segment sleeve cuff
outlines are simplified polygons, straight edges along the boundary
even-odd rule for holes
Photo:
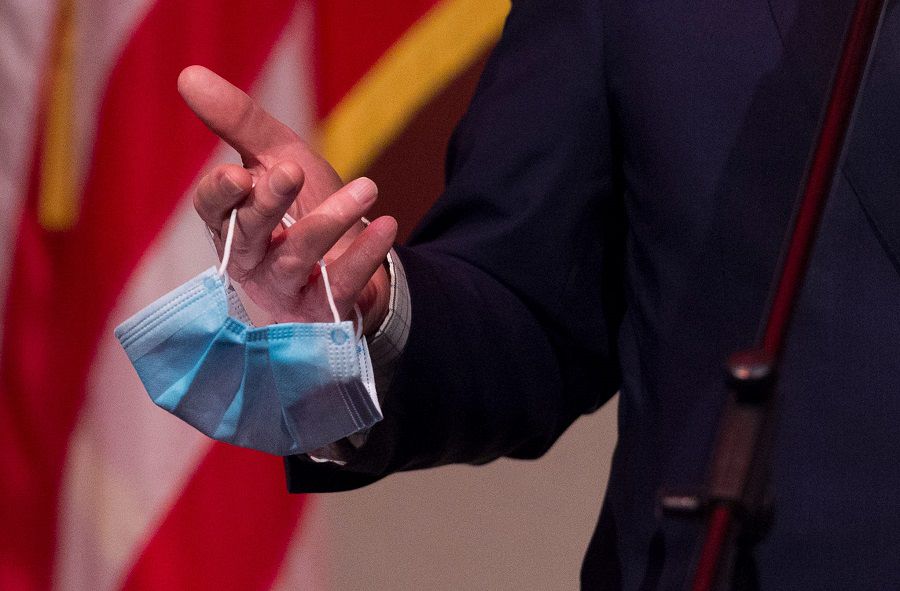
[[[370,353],[375,371],[376,387],[379,392],[387,391],[398,360],[403,353],[410,331],[411,304],[409,290],[404,268],[393,249],[387,256],[387,262],[390,279],[390,296],[387,315],[373,337],[368,341]]]

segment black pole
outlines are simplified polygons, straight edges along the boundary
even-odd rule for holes
[[[700,497],[687,495],[661,495],[663,511],[704,513],[707,521],[702,547],[687,588],[693,591],[707,591],[731,589],[739,567],[735,560],[742,546],[751,546],[763,536],[771,511],[768,496],[770,459],[775,419],[774,388],[785,337],[814,243],[819,222],[835,176],[840,166],[853,115],[885,5],[884,0],[858,0],[850,20],[821,127],[805,179],[794,224],[766,318],[764,336],[755,348],[735,354],[728,361],[728,399],[719,426],[717,442],[710,463],[705,494]]]

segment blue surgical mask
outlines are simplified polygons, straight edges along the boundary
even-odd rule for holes
[[[371,362],[365,340],[350,321],[340,321],[332,296],[324,262],[320,262],[329,303],[334,317],[334,323],[284,323],[254,328],[226,274],[236,216],[232,211],[221,268],[211,268],[161,298],[117,327],[115,333],[154,403],[216,440],[277,455],[304,454],[374,425],[383,417],[376,396]],[[284,224],[294,222],[286,216]]]

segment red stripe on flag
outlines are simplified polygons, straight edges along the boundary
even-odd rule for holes
[[[316,4],[316,79],[318,116],[323,119],[331,110],[380,58],[409,28],[441,0],[405,0],[401,2],[384,1],[329,0]]]
[[[0,588],[18,591],[46,588],[47,573],[38,569],[49,570],[48,555],[52,550],[41,536],[54,528],[55,513],[42,511],[55,496],[50,493],[57,485],[57,474],[47,466],[44,442],[32,423],[42,415],[26,420],[41,410],[31,397],[30,386],[44,380],[50,370],[47,356],[37,353],[45,350],[53,319],[45,316],[52,309],[54,280],[51,261],[55,240],[47,236],[38,223],[35,202],[38,171],[36,165],[30,172],[28,201],[22,211],[15,256],[10,273],[11,284],[26,284],[29,289],[10,288],[4,313],[3,355],[0,359],[0,531]],[[40,155],[43,133],[38,133],[35,139],[35,163]],[[29,330],[25,318],[33,318],[36,324]],[[54,406],[52,397],[45,406]]]
[[[215,0],[159,0],[136,30],[112,72],[102,104],[94,151],[78,222],[70,231],[51,233],[38,226],[36,213],[37,177],[33,174],[11,271],[0,364],[0,470],[0,589],[45,589],[50,587],[60,483],[70,436],[85,395],[85,381],[103,328],[124,284],[215,146],[215,141],[180,102],[174,85],[179,70],[190,63],[204,63],[245,88],[255,79],[291,13],[294,1],[233,0],[226,5]],[[254,541],[253,550],[281,548],[288,540],[275,537]],[[213,545],[220,534],[217,520],[202,532]],[[235,476],[225,480],[219,494],[233,494]],[[280,476],[280,469],[273,463],[273,473]]]
[[[286,542],[294,532],[306,497],[286,495],[281,459],[223,444],[216,444],[199,467],[178,501],[141,555],[122,588],[126,591],[136,591],[168,589],[265,591],[271,588],[287,548]]]

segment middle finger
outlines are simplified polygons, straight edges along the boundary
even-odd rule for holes
[[[345,233],[353,227],[375,202],[377,195],[377,187],[370,179],[363,177],[349,183],[329,197],[312,211],[304,216],[284,232],[283,237],[267,254],[267,266],[273,274],[273,282],[289,292],[295,293],[305,285],[316,262],[324,257]]]
[[[258,266],[265,257],[269,249],[272,233],[279,224],[283,216],[295,199],[303,182],[303,170],[293,161],[282,161],[271,168],[261,176],[248,197],[238,208],[236,228],[232,250],[232,258],[233,264],[230,268],[232,277],[240,282]]]

